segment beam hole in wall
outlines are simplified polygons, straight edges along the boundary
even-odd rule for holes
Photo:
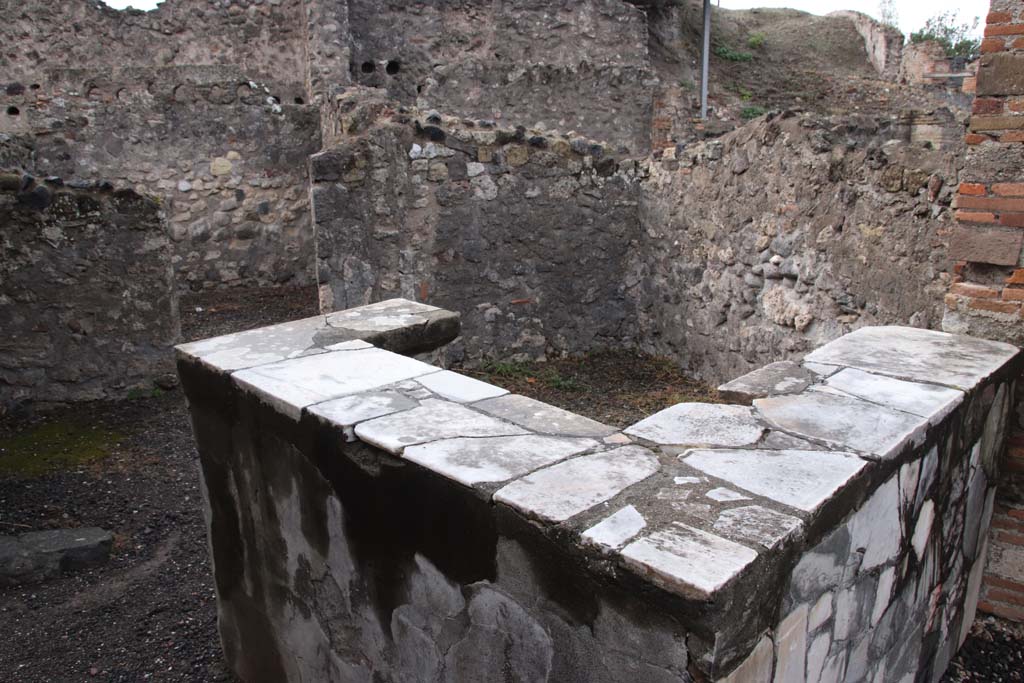
[[[395,60],[392,60],[387,62],[385,70],[388,75],[396,75],[399,73],[401,66],[399,61]]]
[[[294,104],[298,105],[302,105],[306,103],[302,97],[295,97],[294,100]]]
[[[33,90],[37,90],[41,88],[40,84],[36,83],[34,83],[30,85],[30,89]]]
[[[7,115],[12,116],[16,116],[20,115],[20,111],[18,107],[14,106],[9,106],[6,110]]]
[[[370,61],[364,61],[361,66],[361,71],[367,74],[375,72],[376,66],[374,62]]]

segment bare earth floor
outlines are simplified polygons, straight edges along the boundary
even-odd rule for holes
[[[181,392],[173,389],[156,395],[76,407],[35,418],[21,418],[0,424],[0,535],[67,526],[98,526],[113,530],[117,538],[110,563],[101,568],[26,587],[0,589],[0,681],[234,681],[220,660],[214,596],[199,498],[197,460]],[[716,401],[711,388],[687,378],[666,361],[626,352],[540,364],[492,363],[473,375],[617,426],[625,426],[661,408],[685,400]],[[184,339],[196,339],[316,314],[312,288],[256,291],[239,290],[190,297],[182,302]],[[1024,681],[1024,627],[988,618],[979,620],[946,681]]]

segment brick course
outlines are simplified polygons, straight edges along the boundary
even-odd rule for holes
[[[993,2],[981,46],[982,52],[975,89],[976,95],[965,141],[970,149],[955,202],[957,226],[950,235],[950,257],[960,261],[954,265],[952,283],[945,299],[949,329],[1019,343],[1024,319],[1024,268],[1008,269],[1021,263],[1021,249],[1024,245],[1024,165],[1020,160],[1024,135],[1024,54],[1015,51],[1024,50],[1024,3],[1007,1]],[[989,539],[989,553],[979,610],[1012,620],[1024,621],[1024,429],[1019,425],[1013,428],[1001,466],[998,496]]]

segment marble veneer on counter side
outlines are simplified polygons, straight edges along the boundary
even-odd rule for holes
[[[753,406],[680,404],[620,430],[376,346],[423,351],[454,336],[451,314],[413,302],[393,301],[334,314],[344,320],[316,318],[179,347],[179,369],[188,395],[203,466],[223,641],[230,664],[246,680],[489,680],[509,672],[522,679],[558,681],[687,680],[697,671],[716,680],[896,680],[938,677],[960,643],[976,603],[979,548],[991,510],[993,470],[1018,359],[1015,347],[908,328],[864,328],[817,350],[802,364],[778,364],[730,383],[732,396]]]

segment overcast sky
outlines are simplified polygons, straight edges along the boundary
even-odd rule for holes
[[[978,31],[980,35],[988,9],[988,0],[895,0],[900,22],[900,28],[906,34],[921,28],[927,19],[946,10],[959,10],[961,21],[969,21],[976,16],[980,18]],[[712,2],[731,9],[742,9],[756,7],[790,7],[817,14],[821,14],[844,9],[853,9],[878,17],[878,0],[712,0]],[[132,6],[138,9],[153,9],[161,0],[104,0],[107,4],[119,9]]]

